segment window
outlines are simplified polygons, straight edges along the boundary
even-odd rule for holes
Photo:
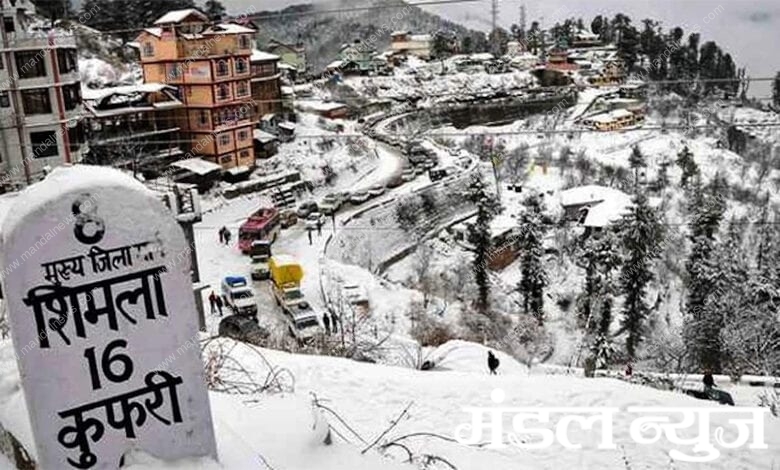
[[[155,55],[154,54],[154,48],[153,44],[149,42],[145,42],[144,44],[143,42],[143,55],[147,57]]]
[[[77,71],[77,57],[76,50],[72,49],[57,49],[57,57],[59,68],[60,73],[69,73]]]
[[[6,33],[11,33],[15,32],[15,26],[14,22],[13,17],[5,16],[3,19],[3,26]]]
[[[9,96],[7,91],[3,91],[1,92],[0,93],[0,107],[10,107],[10,103]]]
[[[223,84],[218,86],[218,100],[224,100],[228,98],[229,96],[229,89],[227,85]]]
[[[227,134],[221,134],[219,137],[219,144],[222,146],[226,146],[230,144],[230,136]]]
[[[73,110],[78,106],[81,101],[80,85],[67,85],[62,87],[62,91],[64,100],[64,105],[66,110]]]
[[[247,64],[245,59],[241,58],[237,58],[235,61],[235,66],[237,75],[238,74],[243,74],[247,72]]]
[[[199,124],[202,126],[206,126],[208,122],[208,116],[206,112],[206,111],[201,110],[199,114]]]
[[[51,113],[52,111],[49,93],[49,88],[45,89],[34,89],[21,91],[24,110],[26,114],[44,114]]]
[[[236,94],[238,96],[244,96],[248,95],[249,91],[249,89],[246,83],[242,81],[237,83],[237,87]]]
[[[0,70],[4,69],[4,62],[2,56],[0,56]]]
[[[244,141],[248,140],[249,136],[249,135],[248,131],[244,130],[240,130],[242,131],[238,131],[238,141]]]
[[[46,76],[46,69],[44,61],[45,51],[41,50],[37,51],[23,51],[15,52],[15,58],[17,71],[19,75],[19,78],[24,79]]]
[[[217,64],[217,76],[220,77],[226,76],[229,74],[229,70],[227,62],[224,60],[220,60]]]
[[[81,122],[77,122],[75,126],[68,128],[68,135],[69,147],[71,151],[76,151],[80,148],[84,141],[84,129]]]
[[[232,155],[228,154],[229,155],[223,155],[219,157],[219,163],[222,164],[230,163],[233,159]]]
[[[250,41],[249,36],[243,35],[239,37],[239,47],[242,49],[246,49],[250,48]]]
[[[59,155],[57,143],[57,137],[55,131],[44,131],[40,132],[30,132],[30,139],[32,146],[34,158],[40,158],[55,157]]]
[[[180,64],[169,64],[168,67],[168,78],[171,79],[177,79],[181,77],[181,68]]]
[[[239,159],[242,160],[248,158],[249,158],[249,152],[248,150],[244,150],[239,153]]]

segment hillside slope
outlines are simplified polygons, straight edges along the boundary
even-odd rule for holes
[[[366,5],[384,7],[367,11],[342,12],[323,14],[310,14],[316,10],[339,10],[354,7],[356,3],[344,0],[325,3],[294,5],[279,11],[260,11],[256,16],[264,19],[256,22],[260,29],[261,46],[273,39],[294,44],[299,38],[304,42],[310,64],[314,73],[321,71],[326,65],[335,59],[342,44],[351,40],[359,39],[369,42],[372,35],[376,34],[377,40],[372,44],[377,51],[385,50],[390,44],[390,32],[397,30],[407,30],[417,33],[432,33],[439,30],[451,30],[460,37],[474,32],[464,27],[421,9],[396,0],[376,0]],[[387,25],[388,31],[379,33],[383,25]]]

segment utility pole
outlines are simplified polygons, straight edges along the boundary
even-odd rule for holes
[[[492,52],[494,55],[498,55],[499,48],[498,39],[497,28],[498,6],[498,0],[491,0],[491,37],[492,35],[491,46]]]

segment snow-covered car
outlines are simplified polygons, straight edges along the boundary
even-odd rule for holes
[[[371,186],[368,190],[368,194],[372,197],[376,197],[382,195],[386,191],[386,187],[385,186],[380,184],[378,184]]]
[[[333,193],[327,195],[322,199],[318,205],[320,212],[326,215],[329,215],[337,211],[340,207],[343,201],[342,197],[340,195]]]
[[[289,327],[289,333],[299,341],[305,341],[324,331],[319,321],[318,315],[311,309],[307,309],[305,310],[301,310],[288,315],[287,316]]]
[[[305,221],[306,227],[311,229],[315,229],[319,226],[322,226],[325,222],[325,217],[322,213],[318,212],[311,212],[307,217]]]
[[[222,294],[226,306],[231,309],[237,314],[247,316],[253,316],[257,315],[257,310],[256,297],[254,291],[249,285],[245,277],[241,276],[228,276],[223,279],[221,286]]]
[[[268,331],[259,325],[256,318],[238,315],[229,315],[222,320],[219,325],[218,330],[219,335],[255,345],[261,346],[265,346],[265,340],[271,335]]]
[[[307,218],[310,213],[318,211],[318,207],[316,203],[312,201],[308,201],[299,205],[296,211],[297,218]]]
[[[352,193],[349,199],[352,204],[360,204],[366,202],[370,197],[369,192],[364,190],[360,190]]]
[[[369,302],[368,295],[366,289],[362,286],[355,284],[347,284],[342,287],[342,294],[344,299],[351,304],[356,305],[368,306]]]
[[[409,182],[415,179],[416,175],[414,169],[410,168],[406,168],[402,171],[401,175],[401,179],[405,182]]]

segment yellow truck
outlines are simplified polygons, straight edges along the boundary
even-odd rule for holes
[[[269,261],[269,267],[273,293],[276,302],[282,309],[290,324],[290,331],[293,336],[300,340],[306,339],[312,336],[320,330],[319,318],[306,300],[300,288],[304,273],[303,268],[295,259],[287,255],[273,255]]]

